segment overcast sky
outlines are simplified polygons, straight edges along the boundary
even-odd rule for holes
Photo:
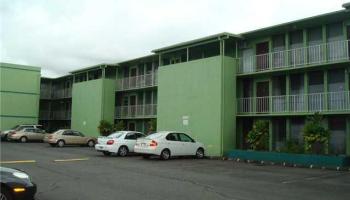
[[[244,0],[240,1],[226,0],[127,0],[0,0],[0,31],[1,41],[0,54],[1,62],[6,62],[38,66],[42,67],[42,76],[56,77],[65,74],[73,70],[101,63],[113,63],[150,54],[151,50],[181,42],[225,31],[238,34],[244,32],[268,26],[338,10],[342,9],[341,5],[349,0]]]

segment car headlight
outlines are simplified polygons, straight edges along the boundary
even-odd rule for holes
[[[13,172],[13,175],[18,178],[23,179],[29,179],[29,176],[26,174],[22,172]]]

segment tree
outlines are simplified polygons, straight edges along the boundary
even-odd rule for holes
[[[111,132],[112,134],[113,129],[113,125],[109,122],[105,120],[101,120],[99,125],[98,128],[100,135],[104,136],[108,136]]]
[[[269,122],[265,120],[257,120],[253,125],[253,126],[252,130],[248,133],[247,138],[247,142],[252,150],[268,150],[269,132]]]
[[[156,131],[157,129],[157,123],[156,119],[151,119],[148,123],[148,127],[147,134],[149,134]]]
[[[125,125],[123,120],[121,120],[117,122],[118,123],[114,125],[114,131],[120,131],[125,130]]]
[[[309,153],[324,154],[328,153],[328,147],[329,139],[330,133],[329,135],[329,130],[323,127],[323,117],[319,113],[315,113],[314,115],[307,118],[307,122],[304,127],[303,131],[303,135],[305,143],[305,152]]]

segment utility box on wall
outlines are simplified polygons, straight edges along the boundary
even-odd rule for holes
[[[115,80],[105,79],[95,79],[97,80],[92,80],[73,84],[72,99],[72,119],[71,129],[79,131],[90,136],[98,136],[99,133],[97,128],[101,120],[106,120],[113,124],[115,115]]]
[[[0,130],[5,130],[10,129],[17,125],[24,124],[37,124],[38,122],[39,107],[40,89],[40,73],[41,69],[38,67],[27,66],[14,64],[4,63],[0,63]]]

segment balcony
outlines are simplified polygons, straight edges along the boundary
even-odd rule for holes
[[[52,98],[54,99],[65,98],[71,98],[72,94],[72,90],[71,88],[68,88],[64,89],[54,89],[52,94]]]
[[[308,94],[290,95],[274,96],[242,98],[237,99],[237,110],[238,114],[242,115],[247,114],[290,114],[324,112],[330,113],[331,112],[350,112],[350,91],[340,91],[338,92],[320,93]]]
[[[50,120],[51,118],[50,112],[45,110],[40,110],[39,115],[39,119],[42,120]]]
[[[71,120],[71,111],[52,111],[52,112],[44,110],[41,110],[39,113],[39,119],[42,120]]]
[[[127,90],[140,89],[144,88],[157,86],[157,73],[152,73],[150,74],[142,75],[138,76],[123,78],[117,80],[117,91]]]
[[[155,118],[157,114],[157,104],[146,104],[144,105],[125,106],[116,107],[116,117],[117,119],[126,118]]]
[[[48,89],[41,89],[40,94],[40,99],[51,99],[51,91]]]
[[[281,51],[273,52],[266,54],[257,55],[244,57],[239,59],[239,65],[237,69],[237,74],[246,74],[258,72],[269,71],[292,68],[298,68],[308,66],[338,62],[349,61],[349,40],[344,40],[342,41],[337,41],[321,44]]]

